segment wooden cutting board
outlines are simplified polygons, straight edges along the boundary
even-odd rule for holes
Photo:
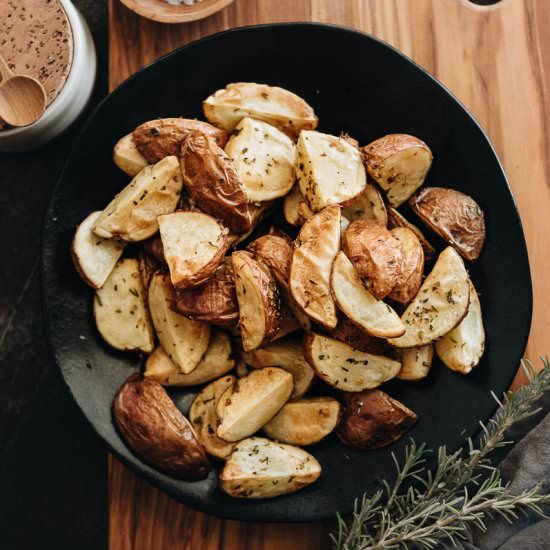
[[[550,295],[550,260],[548,255],[550,227],[550,54],[550,0],[504,0],[493,6],[481,7],[462,0],[237,0],[229,7],[206,20],[186,25],[166,26],[141,19],[122,6],[118,0],[110,0],[110,87],[114,88],[134,72],[172,50],[200,37],[235,26],[286,21],[318,21],[350,26],[374,35],[397,47],[437,77],[471,110],[490,137],[505,168],[518,204],[528,245],[534,286],[534,306],[533,325],[526,356],[534,361],[549,350],[547,338],[550,313],[545,306],[545,298]],[[110,465],[110,550],[212,550],[276,550],[284,548],[317,550],[330,547],[328,536],[331,525],[282,525],[248,524],[219,520],[191,510],[158,491],[111,458]],[[515,384],[523,381],[520,375]]]

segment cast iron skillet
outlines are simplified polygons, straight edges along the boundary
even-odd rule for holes
[[[353,30],[331,26],[299,23],[243,28],[217,34],[184,47],[132,76],[99,105],[82,131],[52,197],[43,231],[43,275],[45,316],[53,353],[71,393],[98,434],[103,438],[112,452],[138,473],[180,501],[202,511],[227,518],[264,521],[311,521],[351,512],[355,497],[380,487],[380,480],[393,474],[391,451],[400,455],[408,438],[380,451],[360,452],[344,447],[333,436],[311,449],[324,468],[319,482],[301,492],[269,500],[247,501],[233,499],[218,491],[214,472],[205,481],[189,483],[172,479],[145,465],[128,450],[115,431],[111,417],[111,402],[118,388],[142,364],[138,357],[108,349],[95,329],[92,312],[92,291],[81,282],[72,265],[68,248],[76,226],[89,212],[103,208],[129,180],[111,161],[114,142],[145,120],[166,116],[201,117],[201,99],[230,82],[253,81],[282,86],[299,94],[313,106],[320,119],[320,130],[334,134],[344,129],[363,144],[391,132],[410,133],[428,142],[435,159],[426,184],[454,187],[476,198],[486,214],[488,239],[479,261],[468,268],[480,294],[487,334],[486,352],[480,365],[466,378],[447,369],[436,361],[427,380],[416,384],[392,382],[386,390],[419,414],[419,422],[409,435],[433,447],[444,444],[450,449],[458,448],[466,436],[478,432],[478,419],[487,419],[496,408],[489,391],[503,392],[511,382],[524,349],[531,321],[532,294],[528,261],[520,220],[501,166],[487,138],[471,115],[433,78],[401,54],[380,41]],[[186,412],[193,397],[193,390],[170,391],[177,404]]]

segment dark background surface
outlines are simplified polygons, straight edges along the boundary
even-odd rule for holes
[[[40,281],[40,237],[44,211],[57,178],[80,126],[78,122],[59,139],[41,150],[22,154],[0,154],[0,352],[0,386],[2,393],[0,408],[0,548],[4,550],[77,548],[81,550],[107,548],[107,456],[101,442],[92,432],[67,391],[49,352],[42,323]],[[92,105],[107,93],[107,0],[73,0],[85,16],[93,33],[99,60],[98,80]]]

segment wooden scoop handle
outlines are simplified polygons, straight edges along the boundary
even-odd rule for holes
[[[13,73],[4,57],[0,54],[0,85],[4,84],[7,80],[14,76],[14,73]]]

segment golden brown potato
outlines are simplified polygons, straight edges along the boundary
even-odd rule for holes
[[[420,242],[412,230],[405,228],[395,228],[389,232],[401,243],[402,249],[402,269],[397,281],[393,288],[389,294],[390,298],[400,303],[405,304],[409,303],[416,295],[421,284],[424,271],[424,253]]]
[[[246,376],[239,379],[221,395],[216,406],[216,412],[220,421],[217,427],[217,436],[226,441],[238,441],[253,434],[265,425],[282,407],[290,398],[293,388],[293,379],[291,373],[279,368],[269,367],[252,371]]]
[[[192,132],[199,132],[214,140],[218,146],[223,148],[227,139],[226,132],[203,121],[183,118],[165,118],[146,122],[137,127],[133,133],[133,139],[138,150],[149,163],[155,163],[167,156],[174,155],[178,157],[183,140]]]
[[[246,117],[237,124],[234,132],[225,146],[225,152],[233,161],[233,165],[242,183],[251,202],[261,202],[273,200],[286,195],[293,186],[295,179],[295,146],[290,138],[275,127],[265,122]]]
[[[237,245],[248,239],[254,232],[262,220],[269,214],[273,207],[275,201],[273,201],[256,204],[250,204],[249,208],[251,219],[251,228],[245,232],[233,233],[229,234],[228,238],[231,248],[236,248]]]
[[[144,376],[155,380],[164,386],[177,386],[186,387],[206,383],[226,374],[235,366],[235,360],[232,355],[232,349],[230,340],[227,334],[219,330],[213,330],[206,352],[196,367],[190,373],[184,374],[180,369],[170,358],[162,346],[158,346],[147,359],[145,366]]]
[[[228,246],[227,237],[227,230],[210,215],[199,212],[180,211],[167,215],[159,216],[158,221],[164,252],[164,256],[168,265],[172,284],[176,288],[184,288],[195,287],[207,281],[221,264]]]
[[[315,333],[309,333],[304,336],[303,345],[304,356],[320,378],[328,384],[343,391],[356,392],[376,387],[396,376],[401,368],[401,363],[390,358],[359,351],[344,343],[329,337]]]
[[[400,349],[396,350],[402,363],[402,367],[396,378],[409,381],[415,381],[423,379],[427,376],[431,368],[433,358],[434,350],[433,344],[426,344],[428,345]]]
[[[384,447],[400,439],[417,421],[417,415],[401,403],[380,390],[376,389],[355,393],[348,393],[344,395],[344,409],[341,421],[337,430],[338,436],[343,443],[349,446],[364,450]]]
[[[272,339],[272,341],[278,340],[292,333],[300,331],[301,327],[299,323],[295,317],[290,309],[284,301],[281,301],[280,310],[280,321],[278,331]]]
[[[309,207],[304,197],[301,192],[298,184],[296,184],[286,196],[284,200],[283,210],[285,219],[291,226],[300,226],[313,216],[314,212]]]
[[[241,331],[242,345],[245,351],[255,349],[268,342],[276,335],[280,325],[280,303],[279,292],[274,278],[270,271],[265,265],[254,258],[249,252],[240,250],[233,253],[232,258],[239,312],[239,326]]]
[[[222,491],[235,498],[247,498],[254,499],[275,497],[284,494],[295,492],[315,482],[321,474],[321,467],[319,463],[312,455],[297,447],[274,442],[264,438],[252,437],[238,443],[219,476],[219,486]]]
[[[141,154],[137,148],[134,140],[132,134],[128,134],[119,140],[114,147],[113,156],[114,163],[124,172],[128,175],[132,177],[136,176],[140,171],[148,165],[147,161]]]
[[[306,446],[314,444],[320,441],[331,433],[337,425],[339,420],[341,407],[338,401],[329,397],[306,398],[287,403],[263,428],[263,432],[270,438],[283,443],[299,446]]]
[[[191,425],[173,403],[161,385],[150,379],[140,379],[140,375],[134,374],[129,378],[116,395],[113,406],[113,415],[117,429],[128,446],[143,460],[155,468],[178,479],[192,480],[205,478],[211,468],[205,453]]]
[[[96,289],[101,288],[109,276],[124,250],[126,243],[112,239],[110,240],[101,238],[94,234],[92,230],[94,225],[101,213],[100,211],[91,213],[78,227],[71,245],[71,253],[74,265],[77,271],[85,283]]]
[[[401,318],[406,329],[406,333],[399,337],[387,339],[391,346],[405,348],[423,345],[434,342],[451,330],[463,319],[467,312],[469,301],[469,288],[468,275],[462,259],[452,247],[447,247],[440,255],[430,274],[426,278],[416,296],[406,309]]]
[[[416,235],[422,246],[425,260],[430,261],[436,256],[436,250],[423,234],[418,227],[411,223],[399,212],[394,208],[390,207],[388,210],[388,227],[391,229],[401,227],[409,228]]]
[[[221,326],[234,325],[238,319],[238,308],[232,264],[231,259],[226,257],[211,277],[202,286],[186,289],[176,290],[173,307],[176,311],[189,318]]]
[[[244,187],[240,181],[231,160],[214,140],[198,132],[190,132],[184,140],[181,147],[180,162],[184,185],[191,197],[204,212],[220,219],[229,230],[236,233],[248,231],[252,227],[252,222],[248,196]]]
[[[386,227],[388,222],[386,206],[382,197],[377,187],[371,183],[367,183],[364,191],[347,206],[342,209],[342,216],[351,222],[359,219],[372,220],[377,222]]]
[[[330,205],[339,204],[345,205],[360,195],[366,187],[366,175],[359,150],[342,138],[314,131],[302,131],[299,137],[296,148],[296,173],[300,190],[312,211],[317,212]]]
[[[385,192],[391,206],[397,207],[408,199],[423,183],[432,163],[432,153],[426,144],[416,137],[404,134],[390,134],[375,141],[363,148],[363,157],[368,173]]]
[[[296,302],[311,319],[328,329],[334,328],[337,323],[336,307],[331,292],[330,277],[331,267],[340,247],[340,206],[331,206],[321,211],[303,225],[296,240],[292,258],[289,284],[292,296]]]
[[[296,137],[302,130],[316,128],[318,121],[312,108],[301,98],[295,94],[283,88],[261,84],[245,82],[228,84],[225,89],[220,89],[203,101],[203,109],[205,117],[214,125],[228,131],[233,130],[240,120],[245,117],[249,117],[267,122],[278,128],[291,137]]]
[[[367,289],[376,299],[381,300],[389,294],[399,279],[401,273],[403,257],[402,244],[384,227],[373,220],[356,220],[350,224],[344,235],[344,251],[363,281]]]
[[[373,336],[384,338],[399,336],[405,332],[405,328],[396,312],[388,305],[377,299],[366,289],[351,262],[341,250],[334,261],[331,276],[331,283],[332,293],[339,308],[350,320],[367,333]]]
[[[225,376],[213,382],[201,390],[194,399],[189,411],[189,418],[199,440],[208,454],[215,457],[223,460],[227,459],[235,447],[235,443],[230,443],[223,440],[216,435],[216,430],[218,419],[216,413],[216,406],[217,402],[223,393],[236,382],[235,376]]]
[[[478,259],[483,246],[486,234],[484,215],[480,207],[471,197],[453,189],[431,187],[422,190],[410,200],[410,205],[417,215],[434,231],[458,251],[461,256],[467,260],[474,261]]]
[[[284,236],[268,234],[256,239],[245,248],[252,253],[257,258],[270,268],[278,283],[287,288],[290,275],[290,270],[292,258],[292,242],[288,236]]]
[[[369,335],[346,317],[339,318],[337,326],[329,332],[330,337],[345,343],[358,350],[377,355],[389,355],[390,347],[385,339]]]

